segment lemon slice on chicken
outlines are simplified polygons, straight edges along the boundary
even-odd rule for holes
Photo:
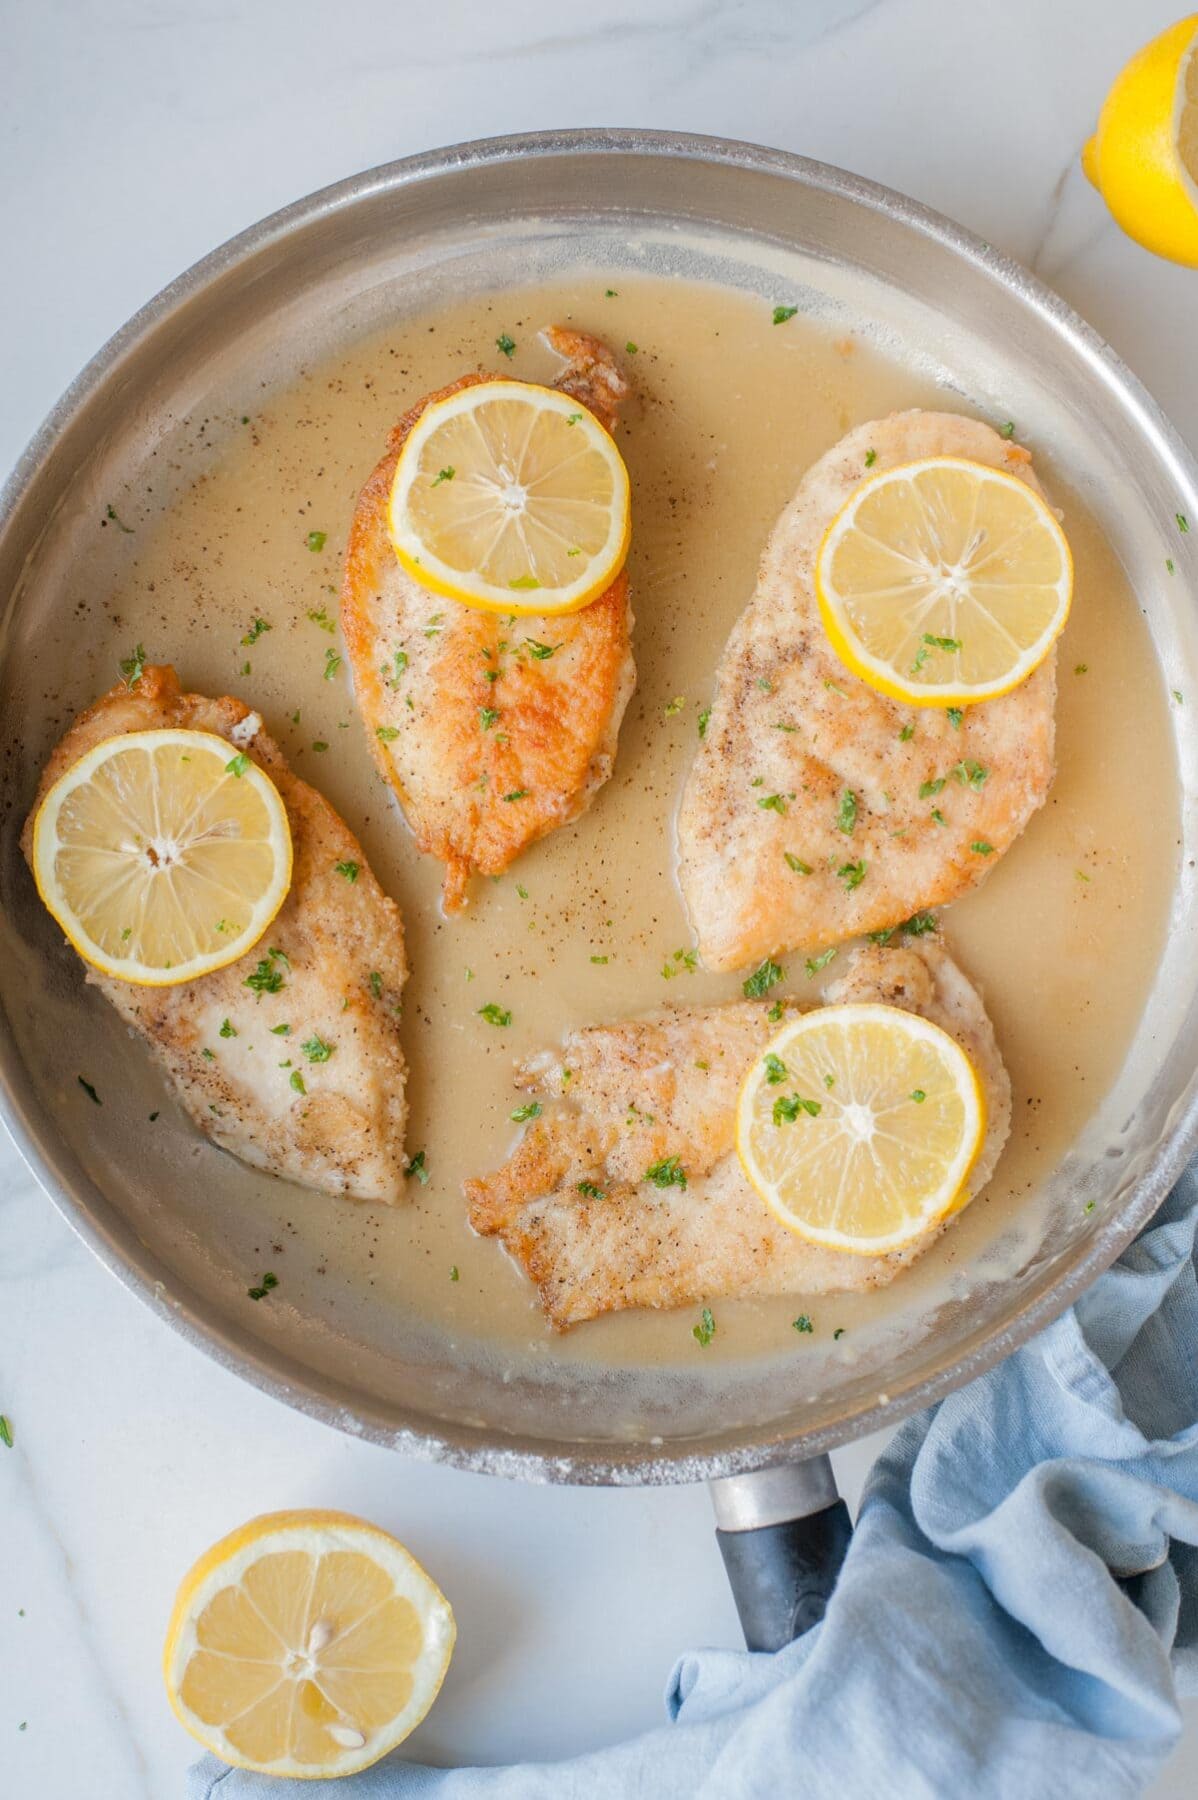
[[[433,1705],[451,1657],[456,1632],[450,1606],[426,1572],[394,1537],[351,1515],[311,1510],[265,1515],[249,1522],[208,1550],[183,1581],[172,1613],[164,1653],[164,1675],[170,1703],[182,1723],[204,1746],[228,1763],[277,1776],[329,1779],[365,1769],[405,1739]]]
[[[899,1250],[917,1240],[963,1203],[965,1184],[984,1140],[986,1117],[982,1090],[970,1060],[953,1037],[924,1018],[881,1004],[862,1003],[823,1007],[788,1022],[754,1062],[742,1086],[737,1112],[737,1149],[747,1176],[780,1223],[804,1238],[831,1249],[876,1256]]]
[[[549,616],[577,611],[606,591],[624,564],[630,540],[630,494],[627,470],[608,432],[578,400],[559,391],[507,379],[474,384],[428,406],[406,439],[395,469],[388,513],[390,538],[402,566],[427,589],[472,607],[510,614]]]
[[[1068,541],[1052,511],[1034,490],[1013,475],[969,460],[940,456],[894,467],[861,482],[828,528],[818,554],[814,580],[825,629],[836,654],[855,675],[891,698],[914,706],[966,706],[994,698],[1019,685],[1044,661],[1067,621],[1072,595],[1073,567]]]
[[[286,809],[274,784],[243,750],[216,734],[183,729],[160,729],[114,736],[94,746],[49,789],[38,811],[33,830],[32,867],[40,896],[81,957],[107,975],[139,985],[170,986],[202,976],[244,955],[264,933],[288,894],[293,851]]]

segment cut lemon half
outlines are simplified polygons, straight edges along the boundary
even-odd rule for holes
[[[164,1676],[170,1703],[181,1722],[205,1747],[228,1763],[273,1775],[316,1779],[347,1775],[367,1767],[402,1742],[427,1714],[441,1686],[456,1638],[452,1611],[439,1589],[401,1543],[383,1531],[348,1514],[312,1510],[276,1513],[254,1519],[213,1546],[184,1577],[170,1621],[164,1652]]]
[[[1083,150],[1082,166],[1122,229],[1145,248],[1182,264],[1198,268],[1198,14],[1192,14],[1170,27],[1134,56],[1116,79],[1105,101],[1096,131]]]
[[[932,457],[884,471],[859,483],[826,532],[815,565],[816,593],[825,629],[837,655],[855,675],[895,700],[919,706],[970,705],[1002,695],[1026,679],[1048,655],[1068,616],[1072,593],[1072,557],[1063,530],[1043,499],[1014,475],[960,458]]]
[[[510,614],[556,615],[577,611],[606,591],[624,564],[630,540],[630,493],[627,469],[609,434],[580,402],[559,391],[508,380],[495,380],[468,387],[427,407],[404,443],[393,479],[388,515],[391,540],[402,566],[426,588],[470,606]]]
[[[32,867],[39,894],[81,957],[108,976],[143,985],[170,986],[204,975],[240,957],[262,936],[283,903],[291,881],[292,847],[286,809],[274,784],[246,753],[216,734],[182,729],[164,729],[118,735],[91,748],[49,789],[38,811],[33,828]]]
[[[748,1179],[780,1222],[802,1237],[827,1248],[880,1256],[909,1246],[963,1202],[965,1184],[985,1136],[985,1102],[973,1065],[958,1043],[941,1028],[916,1015],[879,1003],[821,1007],[787,1023],[755,1061],[742,1086],[737,1113],[737,1149]]]

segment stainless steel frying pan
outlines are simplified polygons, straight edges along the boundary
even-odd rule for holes
[[[1117,1082],[1047,1185],[1045,1231],[898,1337],[881,1338],[855,1362],[772,1362],[702,1370],[592,1369],[550,1357],[513,1367],[479,1345],[444,1342],[417,1322],[342,1309],[233,1310],[222,1264],[228,1248],[205,1238],[203,1188],[214,1167],[182,1149],[155,1163],[105,1116],[78,1120],[52,1040],[92,1030],[119,1056],[119,1028],[85,1003],[79,973],[38,905],[16,841],[49,734],[42,644],[50,626],[64,630],[87,566],[80,522],[106,494],[137,479],[180,419],[217,404],[247,370],[268,379],[442,293],[496,288],[595,265],[717,278],[769,296],[781,281],[815,311],[867,331],[983,409],[1018,418],[1099,519],[1145,609],[1169,685],[1198,692],[1198,531],[1179,539],[1174,514],[1198,520],[1198,469],[1158,408],[1104,342],[1024,270],[915,202],[832,168],[752,145],[658,133],[591,131],[499,139],[432,153],[375,170],[297,203],[225,245],[161,293],[103,349],[64,396],[15,470],[0,503],[0,738],[4,759],[0,855],[0,1113],[50,1197],[110,1270],[192,1342],[278,1398],[355,1434],[464,1467],[538,1480],[623,1483],[716,1479],[723,1546],[755,1642],[778,1641],[803,1622],[803,1585],[837,1556],[845,1534],[822,1452],[929,1403],[995,1363],[1069,1304],[1146,1222],[1198,1143],[1198,917],[1193,870],[1198,749],[1192,708],[1172,712],[1182,790],[1184,839],[1167,948],[1135,1042]],[[785,1523],[799,1511],[817,1515],[801,1543]],[[60,719],[86,696],[61,692]],[[777,1539],[764,1560],[750,1546]]]

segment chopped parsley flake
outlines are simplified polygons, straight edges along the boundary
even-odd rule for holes
[[[545,660],[551,657],[560,645],[550,645],[531,639],[525,639],[524,644],[530,656],[537,660]]]
[[[946,826],[947,822],[943,814],[939,808],[932,809],[930,816],[932,820],[942,827]]]
[[[478,1008],[478,1015],[494,1027],[504,1028],[510,1026],[512,1022],[512,1012],[492,1002]]]
[[[240,640],[243,646],[253,645],[264,633],[269,631],[271,627],[267,621],[259,617],[255,617],[247,631]]]
[[[346,860],[334,864],[334,870],[351,884],[356,883],[359,872],[359,865],[356,861]]]
[[[716,1323],[710,1308],[704,1307],[701,1313],[700,1322],[692,1327],[692,1334],[698,1344],[702,1347],[706,1347],[711,1343],[716,1331]]]
[[[260,1300],[265,1297],[274,1289],[278,1287],[278,1276],[268,1270],[262,1277],[259,1285],[252,1287],[247,1290],[248,1297],[256,1301]]]
[[[760,809],[774,811],[784,816],[787,811],[787,799],[779,793],[769,795],[758,798],[757,804]]]
[[[638,346],[634,341],[628,340],[625,346],[626,352],[631,355],[635,355],[638,351]]]
[[[1172,689],[1171,693],[1174,700],[1178,705],[1184,704],[1184,698],[1181,690],[1176,689]]]
[[[103,1105],[101,1099],[95,1087],[81,1075],[77,1075],[77,1079],[78,1083],[96,1105]]]
[[[1009,440],[1013,438],[1015,429],[1014,421],[1008,421],[998,429],[1000,437]]]
[[[142,644],[138,643],[130,656],[120,660],[119,667],[127,688],[131,689],[137,685],[143,675],[146,659],[146,653]]]
[[[457,1265],[451,1265],[449,1271],[449,1280],[452,1282],[458,1282],[460,1279],[460,1274]]]
[[[867,864],[863,859],[856,862],[842,864],[836,871],[838,877],[845,882],[846,891],[851,892],[861,885],[866,876]]]
[[[1084,663],[1080,663],[1075,666],[1074,673],[1078,676],[1086,674],[1088,671],[1088,665]]]
[[[341,665],[341,657],[334,649],[330,648],[325,652],[326,660],[323,676],[324,680],[332,680],[336,676]]]
[[[787,851],[783,853],[788,867],[794,872],[801,875],[810,875],[813,868],[791,852]]]
[[[778,325],[786,322],[798,313],[798,305],[778,305],[774,306],[772,314],[772,324]]]
[[[393,742],[399,735],[399,728],[391,725],[381,726],[376,728],[376,737],[383,742]]]
[[[970,845],[971,851],[982,856],[988,856],[994,853],[994,846],[985,840],[974,840]]]
[[[683,710],[687,702],[685,696],[675,696],[665,705],[664,714],[666,718],[675,716]]]
[[[373,996],[377,998],[381,997],[382,989],[382,980],[381,973],[377,971],[372,971],[369,975],[368,979],[370,988]]]
[[[1183,534],[1188,534],[1190,530],[1190,526],[1186,515],[1178,512],[1175,516],[1179,531]]]
[[[668,959],[664,962],[661,972],[662,978],[668,980],[676,976],[695,971],[697,964],[697,950],[681,948],[674,951],[672,962]]]
[[[258,993],[276,993],[284,987],[284,977],[270,958],[260,960],[254,972],[242,984]]]
[[[837,947],[831,947],[818,956],[806,959],[805,968],[808,978],[812,978],[826,967],[835,957],[837,953]]]
[[[709,706],[702,709],[699,713],[697,719],[697,728],[700,739],[704,739],[706,735],[712,709]]]
[[[249,757],[244,753],[237,753],[225,766],[225,772],[239,778],[244,774],[249,765]]]
[[[914,1102],[921,1105],[926,1099],[926,1091],[917,1088],[911,1092],[909,1098]]]
[[[302,1044],[301,1048],[310,1063],[323,1063],[329,1061],[335,1046],[324,1041],[316,1034]]]
[[[606,1192],[590,1180],[584,1179],[576,1183],[577,1191],[584,1196],[601,1200],[606,1198]]]
[[[324,531],[314,530],[308,533],[306,538],[307,548],[312,552],[318,552],[323,549],[327,541],[327,535]]]
[[[508,358],[512,357],[517,346],[515,341],[508,333],[504,332],[495,340],[497,348]]]
[[[499,720],[501,714],[497,709],[485,707],[479,707],[478,712],[480,727],[483,731],[492,730]]]
[[[866,451],[864,462],[864,467],[871,468],[876,461],[877,456],[876,449],[871,448]]]
[[[132,534],[133,529],[124,524],[111,504],[106,505],[106,520],[115,523],[120,531],[126,534]]]
[[[960,729],[963,717],[963,709],[958,707],[948,707],[946,710],[946,716],[951,727],[956,730]]]
[[[535,1100],[524,1104],[512,1110],[509,1115],[511,1122],[521,1123],[538,1118],[542,1111],[541,1104]]]
[[[435,487],[444,482],[451,481],[455,478],[456,471],[454,466],[450,465],[441,469],[430,485]]]
[[[973,760],[965,760],[955,765],[951,772],[952,776],[963,785],[967,786],[979,792],[988,778],[988,771],[984,766]]]
[[[530,591],[538,589],[541,585],[538,579],[530,573],[526,573],[510,580],[508,584],[510,589]]]
[[[766,957],[742,984],[742,991],[746,999],[760,999],[779,981],[783,978],[784,972],[783,967]]]
[[[590,957],[590,963],[598,965],[606,965],[609,961],[608,955],[592,954]]]
[[[776,1097],[772,1109],[772,1119],[776,1127],[786,1122],[796,1122],[801,1112],[813,1117],[818,1117],[823,1108],[820,1102],[794,1094]]]
[[[792,1323],[792,1328],[797,1332],[803,1334],[812,1334],[814,1330],[813,1325],[808,1315],[802,1314],[797,1317]]]
[[[926,633],[923,636],[923,643],[928,646],[948,652],[959,652],[962,647],[962,641],[953,637],[939,636]]]
[[[509,803],[516,802],[529,797],[529,790],[519,789],[510,791],[502,796],[503,801]]]
[[[14,1444],[13,1430],[10,1420],[6,1415],[0,1414],[0,1441],[7,1449],[12,1449]]]
[[[845,790],[841,797],[836,820],[837,829],[848,836],[853,832],[858,814],[858,798],[852,790]]]
[[[652,1165],[645,1172],[644,1179],[652,1183],[661,1190],[672,1186],[687,1187],[687,1178],[679,1157],[675,1155],[667,1159],[663,1159]]]
[[[787,1068],[783,1060],[774,1053],[770,1052],[764,1057],[764,1065],[766,1072],[767,1085],[778,1085],[787,1078]]]
[[[225,1017],[219,1029],[219,1036],[223,1038],[234,1038],[238,1036],[238,1032],[229,1019]]]
[[[909,722],[903,726],[899,733],[899,741],[904,742],[910,741],[914,734],[915,730],[914,724]]]
[[[404,1171],[405,1177],[417,1179],[421,1185],[426,1185],[430,1179],[430,1173],[427,1167],[426,1152],[422,1150],[414,1155],[405,1166]]]
[[[289,1080],[289,1084],[293,1090],[302,1095],[306,1094],[306,1086],[302,1074],[298,1069],[294,1069],[291,1074]]]

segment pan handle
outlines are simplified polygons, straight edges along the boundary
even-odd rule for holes
[[[826,1454],[802,1462],[777,1465],[747,1474],[714,1479],[710,1484],[717,1525],[716,1535],[749,1650],[777,1651],[803,1634],[823,1617],[848,1547],[853,1527]]]

